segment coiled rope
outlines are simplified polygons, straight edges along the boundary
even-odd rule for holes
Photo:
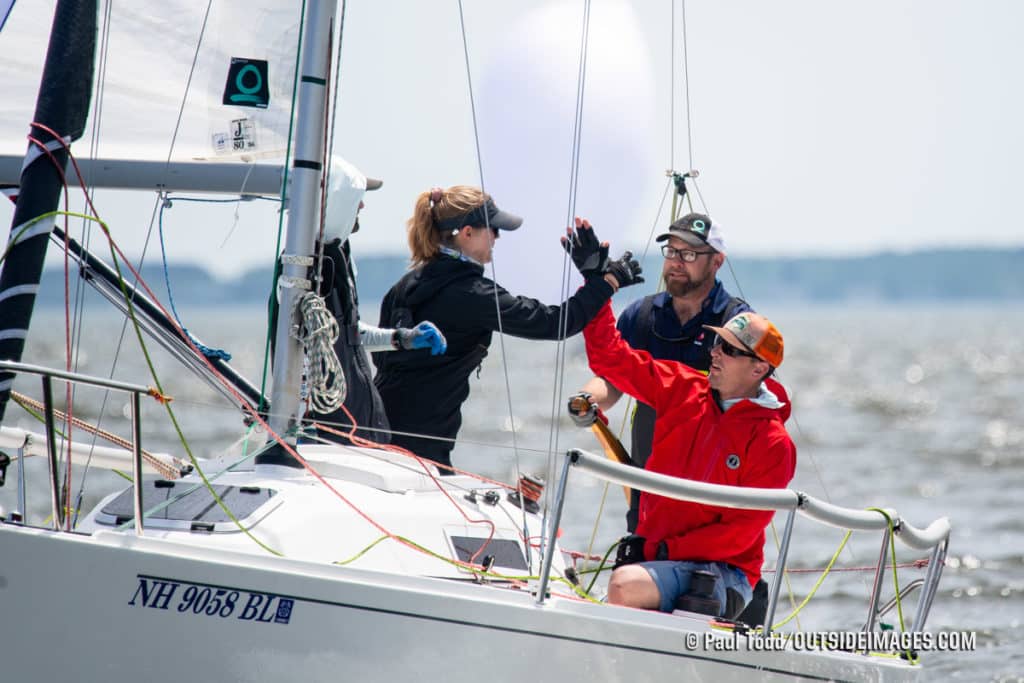
[[[337,321],[326,308],[323,298],[311,292],[307,292],[301,296],[296,304],[302,317],[302,324],[292,331],[292,336],[302,344],[308,364],[306,371],[310,402],[315,412],[322,414],[328,414],[338,409],[343,403],[347,394],[347,383],[341,366],[334,348],[334,343],[339,335],[339,327]]]

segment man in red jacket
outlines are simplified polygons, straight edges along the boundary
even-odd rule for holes
[[[783,359],[783,339],[776,327],[764,317],[749,311],[734,316],[721,327],[705,326],[718,334],[707,377],[679,362],[653,359],[649,353],[629,348],[616,329],[610,306],[606,305],[583,331],[591,370],[625,392],[656,409],[652,452],[644,468],[651,471],[708,483],[765,488],[785,488],[795,472],[795,447],[783,425],[791,410],[783,387],[769,377]],[[646,493],[641,496],[637,533],[622,540],[607,596],[610,603],[672,612],[678,599],[689,592],[693,571],[707,571],[716,577],[713,596],[719,603],[719,616],[735,617],[749,600],[763,563],[764,531],[774,511],[741,510],[677,500]]]

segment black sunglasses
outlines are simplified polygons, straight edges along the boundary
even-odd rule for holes
[[[715,343],[715,347],[719,347],[724,354],[733,357],[748,357],[757,360],[761,360],[757,355],[746,350],[737,347],[724,340],[723,338],[719,337]]]

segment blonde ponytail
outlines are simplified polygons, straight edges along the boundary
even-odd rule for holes
[[[482,205],[489,197],[476,187],[464,185],[457,185],[443,190],[436,188],[419,194],[416,200],[413,215],[408,221],[408,242],[411,254],[412,267],[418,267],[435,258],[441,245],[452,241],[450,234],[443,234],[436,226],[436,222],[465,214]]]

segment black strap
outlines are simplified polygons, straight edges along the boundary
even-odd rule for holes
[[[652,294],[644,297],[641,301],[637,315],[634,330],[634,348],[647,350],[648,346],[648,342],[653,324],[652,313],[653,315],[654,300],[659,294]]]
[[[745,300],[739,297],[730,297],[730,300],[723,312],[722,318],[719,324],[723,324],[729,320],[735,315],[735,311],[740,307],[745,305],[749,306]]]

